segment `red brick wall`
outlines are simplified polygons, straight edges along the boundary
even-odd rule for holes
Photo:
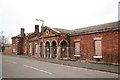
[[[18,46],[18,50],[19,54],[23,54],[24,52],[23,48],[24,48],[23,42],[23,38],[18,38],[19,40]]]
[[[11,45],[4,46],[5,50],[4,48],[4,53],[12,54],[12,45]]]
[[[17,53],[13,51],[14,48],[16,52],[16,38],[12,38],[12,52],[13,54]]]
[[[16,50],[18,53],[19,54],[23,54],[23,38],[17,38],[12,38],[12,53],[15,54],[16,54]],[[18,45],[17,43],[17,39],[19,40]],[[14,51],[15,48],[15,53]],[[17,48],[16,49],[16,47],[17,47]]]
[[[88,53],[89,59],[90,60],[94,60],[93,56],[95,55],[94,44],[94,39],[92,38],[98,37],[102,37],[102,51],[103,61],[106,62],[113,62],[117,63],[118,59],[118,31],[115,31],[111,32],[113,31],[109,32],[100,33],[92,34],[88,34],[88,35],[86,34],[77,36],[73,36],[69,39],[72,40],[69,42],[71,42],[70,46],[72,47],[76,46],[74,44],[74,40],[76,39],[80,39],[80,47],[82,50],[82,54],[84,54]],[[74,49],[71,49],[71,58],[74,58],[74,56],[73,56],[75,53]]]

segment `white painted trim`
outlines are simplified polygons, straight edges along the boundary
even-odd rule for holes
[[[96,38],[92,38],[95,40],[102,40],[102,37],[94,37]]]
[[[73,41],[80,41],[80,39],[76,39]]]
[[[80,55],[74,55],[74,57],[80,57]]]
[[[49,32],[48,28],[45,32],[46,35],[49,35],[50,30]],[[47,32],[48,32],[48,33],[47,34]]]
[[[36,45],[38,44],[36,43],[35,43]]]
[[[101,56],[93,56],[93,58],[104,58]]]

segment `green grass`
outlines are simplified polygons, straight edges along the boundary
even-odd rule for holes
[[[89,62],[87,63],[98,64],[108,65],[115,66],[120,66],[120,64],[118,63],[110,63],[98,62],[92,61],[94,62]]]

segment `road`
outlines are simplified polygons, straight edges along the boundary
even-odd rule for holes
[[[118,75],[113,73],[106,72],[93,70],[82,68],[73,67],[64,65],[57,64],[45,62],[29,59],[19,57],[15,57],[11,56],[3,55],[2,64],[2,77],[5,78],[118,78]]]

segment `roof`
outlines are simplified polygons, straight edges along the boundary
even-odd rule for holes
[[[120,27],[118,26],[118,22],[120,23],[120,21],[118,21],[109,23],[108,23],[97,25],[87,27],[81,28],[70,30],[58,28],[52,28],[48,26],[43,27],[46,28],[43,30],[48,29],[49,29],[53,31],[53,33],[57,34],[56,33],[58,34],[63,33],[65,34],[70,33],[72,35],[88,34],[92,33],[103,32],[113,30],[120,30]],[[33,32],[29,33],[25,33],[25,37],[29,37],[30,39],[35,37],[38,36],[39,36],[43,33],[41,32],[37,33]],[[11,38],[17,37],[21,37],[20,33],[19,35],[13,37]]]
[[[66,33],[64,34],[70,33],[71,35],[82,34],[87,34],[92,33],[101,32],[113,30],[120,30],[120,27],[118,27],[118,22],[120,23],[120,21],[116,21],[117,22],[112,22],[98,25],[91,26],[87,27],[81,28],[70,30],[58,28],[53,28],[47,27],[57,33]]]
[[[58,28],[52,28],[55,30],[60,32],[61,33],[65,33],[65,34],[73,32],[70,30]]]
[[[49,29],[53,31],[53,33],[59,33],[57,34],[62,33],[66,33],[64,34],[69,33],[72,31],[70,30],[58,28],[52,28],[48,26],[45,26],[46,29]]]
[[[38,37],[34,37],[30,39],[28,40],[30,41],[35,41],[39,39]]]
[[[21,37],[20,33],[19,35],[11,37],[14,38]]]
[[[118,21],[114,22],[103,24],[92,26],[83,28],[73,29],[71,33],[72,34],[86,34],[91,33],[102,32],[112,30],[120,30],[120,27],[118,27]]]
[[[25,33],[25,37],[28,37],[35,33],[36,32],[33,32],[29,33]],[[13,37],[11,38],[22,37],[20,33],[19,35]]]

